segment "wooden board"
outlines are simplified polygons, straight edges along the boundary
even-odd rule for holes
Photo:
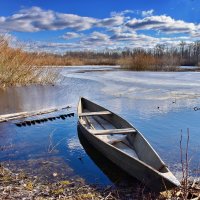
[[[10,114],[0,115],[0,123],[2,122],[11,121],[9,120],[14,120],[22,118],[30,117],[40,115],[46,114],[54,112],[61,110],[68,109],[72,107],[70,106],[64,106],[66,107],[50,108],[39,110],[27,112],[23,112],[15,113]]]
[[[111,112],[107,111],[101,111],[97,112],[90,112],[80,113],[79,115],[80,117],[87,116],[91,116],[100,115],[104,115],[113,114]]]
[[[96,135],[100,135],[105,134],[105,135],[108,134],[126,134],[136,132],[136,130],[132,128],[127,128],[123,129],[116,129],[102,130],[91,130],[92,134]]]

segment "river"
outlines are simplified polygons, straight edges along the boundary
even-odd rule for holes
[[[70,109],[57,112],[42,116],[33,117],[28,119],[39,119],[52,116],[58,116],[63,113],[74,112],[76,115],[76,107],[80,96],[88,98],[122,116],[136,127],[147,139],[176,176],[181,180],[180,144],[181,134],[183,138],[182,146],[183,150],[183,157],[187,139],[187,132],[189,132],[189,144],[190,172],[192,176],[200,176],[199,168],[200,160],[200,127],[199,123],[200,115],[200,110],[193,108],[200,108],[200,72],[141,72],[125,71],[119,70],[119,67],[107,66],[79,66],[77,67],[70,67],[58,68],[60,75],[60,80],[58,84],[46,86],[37,86],[15,87],[0,91],[0,114],[5,114],[9,113],[42,109],[51,107],[71,105]],[[18,120],[0,124],[0,161],[14,170],[23,169],[29,173],[40,176],[42,180],[60,180],[72,178],[81,179],[89,183],[110,184],[119,180],[129,180],[129,177],[110,163],[78,136],[77,131],[77,114],[75,117],[67,118],[64,120],[59,119],[35,125],[22,127],[17,127],[15,123],[23,120]]]

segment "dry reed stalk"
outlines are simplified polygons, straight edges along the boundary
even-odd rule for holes
[[[34,64],[34,56],[26,52],[22,51],[22,49],[18,48],[13,48],[9,47],[8,42],[6,38],[2,36],[0,36],[0,88],[3,88],[16,85],[40,84],[49,83],[54,83],[57,78],[57,76],[55,72],[54,73],[37,67]]]
[[[185,200],[187,199],[189,188],[188,180],[189,178],[189,162],[188,158],[189,142],[190,137],[189,130],[188,128],[187,131],[187,137],[185,153],[185,161],[183,158],[184,154],[183,156],[183,147],[182,143],[183,139],[182,134],[182,130],[181,130],[180,147],[181,160],[182,172],[182,188],[181,186],[182,192],[182,198]]]

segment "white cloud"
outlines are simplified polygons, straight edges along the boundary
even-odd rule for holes
[[[200,24],[189,23],[182,20],[176,20],[169,16],[163,15],[157,16],[153,16],[154,10],[138,11],[127,10],[120,12],[113,12],[110,17],[100,19],[72,14],[61,13],[50,10],[44,10],[38,7],[32,7],[28,9],[23,9],[16,13],[10,16],[0,16],[0,32],[5,33],[6,31],[11,32],[15,31],[22,32],[32,32],[62,30],[66,30],[66,33],[59,37],[66,40],[65,42],[42,42],[28,43],[23,46],[30,51],[36,50],[40,51],[57,52],[63,52],[69,50],[88,50],[118,49],[140,47],[144,47],[146,48],[154,46],[157,44],[177,44],[182,40],[187,42],[196,40],[200,38]],[[140,15],[140,19],[127,16],[130,13]],[[147,36],[148,30],[153,30],[157,32]],[[145,30],[146,35],[139,32],[138,30]],[[161,35],[159,35],[160,32],[164,33],[160,39]],[[74,41],[70,39],[76,39],[75,43]],[[180,35],[180,38],[176,35]]]
[[[109,37],[107,34],[101,33],[96,31],[92,33],[81,40],[80,43],[84,45],[93,45],[91,46],[95,45],[93,46],[98,45],[102,45],[103,43],[108,44],[110,42]]]
[[[143,17],[152,16],[154,11],[152,8],[151,10],[143,11],[141,12],[143,13],[141,13]]]
[[[197,28],[195,24],[193,23],[184,22],[183,20],[175,20],[169,16],[163,15],[159,15],[161,16],[152,16],[141,19],[133,19],[128,22],[127,22],[126,26],[135,30],[150,30],[150,29],[163,32],[168,34],[175,33],[184,33],[189,34],[196,30]]]
[[[61,38],[68,40],[76,38],[79,38],[83,36],[84,35],[79,33],[73,32],[69,32],[65,33],[62,37],[61,35]]]
[[[67,51],[101,51],[106,49],[107,50],[116,50],[121,51],[127,49],[138,48],[143,47],[146,49],[151,48],[157,45],[158,44],[170,45],[171,46],[180,44],[181,41],[185,41],[187,43],[191,43],[190,37],[178,37],[172,38],[168,37],[158,38],[153,37],[142,34],[138,34],[133,32],[119,33],[115,35],[110,36],[106,34],[98,32],[92,32],[91,34],[82,36],[79,41],[75,43],[69,42],[31,42],[27,42],[23,44],[23,48],[28,51],[39,51],[55,53],[64,53]]]
[[[81,31],[82,30],[86,30],[91,28],[97,21],[97,19],[89,17],[84,17],[72,14],[70,14],[58,13],[51,10],[44,10],[38,7],[31,7],[33,8],[19,10],[19,13],[6,17],[1,17],[0,20],[0,29],[5,29],[8,31],[29,32],[34,32],[46,30],[60,30],[68,28],[69,29]]]
[[[113,11],[115,12],[111,12],[111,16],[122,16],[130,13],[134,13],[137,11],[131,10],[123,10],[125,11],[117,12]]]
[[[194,23],[189,23],[182,20],[176,20],[168,16],[164,15],[156,16],[152,16],[154,10],[141,11],[142,16],[146,16],[144,18],[140,19],[135,18],[131,19],[127,15],[126,17],[123,15],[136,11],[126,10],[119,13],[112,13],[112,17],[108,18],[99,19],[90,17],[85,17],[73,14],[60,13],[50,10],[44,10],[38,7],[32,7],[28,9],[22,9],[17,13],[7,17],[0,16],[0,30],[10,32],[14,31],[23,32],[35,32],[47,30],[61,30],[66,29],[76,31],[82,31],[91,29],[95,27],[100,27],[106,29],[116,27],[125,29],[125,26],[137,31],[138,30],[150,30],[150,29],[163,32],[168,34],[179,33],[183,33],[197,35],[199,30],[199,25],[195,25]]]
[[[124,16],[118,15],[116,15],[110,18],[107,18],[99,20],[98,21],[95,25],[98,27],[104,27],[106,28],[115,26],[119,26],[123,24],[126,18]]]
[[[47,30],[58,30],[69,29],[77,31],[81,31],[90,29],[93,27],[105,27],[103,28],[114,26],[119,26],[123,24],[126,17],[125,17],[121,15],[116,15],[109,17],[111,18],[98,19],[90,17],[85,17],[73,14],[70,14],[60,13],[50,10],[44,10],[38,7],[32,7],[28,9],[23,9],[21,10],[17,13],[13,15],[6,17],[1,16],[0,19],[0,30],[5,30],[10,32],[14,31],[23,32],[35,32]],[[125,11],[126,14],[129,11]]]

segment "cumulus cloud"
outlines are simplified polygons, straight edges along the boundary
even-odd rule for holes
[[[6,17],[0,17],[0,29],[3,29],[7,31],[30,32],[35,32],[47,30],[56,30],[69,29],[77,31],[81,31],[91,29],[91,28],[97,26],[95,27],[117,26],[121,25],[124,23],[125,17],[121,15],[116,15],[109,17],[111,18],[98,19],[90,17],[85,17],[73,14],[70,14],[60,13],[50,10],[44,10],[38,7],[32,7],[28,9],[23,9],[21,10],[17,13],[13,15]]]
[[[110,18],[107,18],[99,20],[98,21],[95,25],[98,27],[105,27],[109,28],[107,27],[119,26],[123,24],[125,20],[125,17],[120,15],[117,15]]]
[[[64,42],[38,42],[25,44],[24,46],[27,50],[31,51],[35,50],[39,51],[62,52],[69,50],[77,50],[112,49],[143,47],[147,48],[151,46],[151,47],[157,44],[177,44],[180,40],[187,41],[194,41],[200,38],[200,24],[189,23],[182,20],[176,20],[169,16],[163,15],[158,16],[154,15],[154,10],[141,11],[135,10],[127,10],[119,12],[112,12],[110,17],[100,19],[91,17],[62,13],[51,10],[45,10],[38,7],[24,8],[12,15],[8,16],[0,16],[0,32],[5,33],[6,31],[10,33],[14,31],[21,32],[30,32],[49,31],[64,30],[67,32],[59,38],[67,40]],[[133,18],[127,15],[132,13],[141,17],[142,18]],[[149,30],[154,30],[156,33],[147,36]],[[159,32],[166,33],[161,35],[157,36]],[[146,30],[143,34],[138,30]],[[71,39],[76,39],[74,43]],[[180,35],[179,37],[175,35]]]
[[[68,40],[76,38],[79,38],[83,36],[84,35],[79,33],[73,32],[69,32],[65,33],[62,37],[61,35],[61,38]]]
[[[87,45],[91,45],[89,44],[96,45],[97,45],[105,43],[109,44],[108,43],[110,42],[109,37],[108,35],[100,32],[99,32],[96,31],[92,33],[81,40],[81,43]]]
[[[107,18],[100,19],[89,17],[85,17],[73,14],[69,14],[61,13],[50,10],[44,10],[38,7],[32,7],[30,8],[21,10],[17,13],[6,17],[0,15],[0,31],[5,30],[9,32],[15,31],[22,32],[35,32],[47,30],[60,30],[67,29],[75,31],[82,31],[91,29],[95,27],[101,27],[105,29],[116,27],[123,27],[125,30],[125,26],[137,31],[138,30],[150,30],[150,29],[167,33],[181,33],[192,34],[197,35],[197,29],[199,30],[198,26],[193,23],[189,23],[182,20],[176,20],[167,15],[153,16],[154,9],[140,12],[144,18],[140,19],[135,18],[133,19],[124,15],[135,11],[130,10],[126,10],[119,13],[112,13],[111,17]],[[65,37],[70,37],[69,35]]]
[[[79,45],[75,43],[70,43],[52,42],[46,42],[38,41],[36,42],[26,42],[22,43],[23,45],[24,50],[31,52],[44,52],[57,53],[61,53],[61,54],[67,51],[72,50],[77,51],[75,50],[80,50],[80,45]]]
[[[5,29],[8,31],[29,32],[34,32],[48,30],[60,30],[68,28],[69,29],[80,31],[90,29],[97,21],[97,19],[89,17],[84,17],[72,14],[67,14],[55,12],[51,10],[44,10],[38,7],[31,7],[33,8],[19,10],[19,13],[6,17],[1,17],[0,20],[0,29]]]
[[[138,34],[133,32],[128,32],[124,33],[122,32],[111,36],[103,33],[97,32],[92,32],[92,33],[88,35],[84,35],[84,37],[81,37],[79,41],[73,43],[71,42],[27,42],[23,44],[23,48],[28,51],[35,51],[57,53],[64,53],[67,51],[91,51],[112,50],[123,51],[123,50],[142,47],[147,48],[151,48],[157,45],[157,44],[170,45],[177,45],[182,41],[189,43],[191,42],[190,37],[178,37],[172,38],[168,37],[158,38],[153,37],[142,34]]]
[[[169,16],[163,15],[159,15],[161,16],[152,16],[141,19],[133,19],[126,23],[126,26],[135,30],[148,30],[150,29],[160,31],[168,34],[173,33],[191,33],[196,30],[196,27],[194,23],[191,23],[185,22],[181,20],[175,20]]]
[[[137,34],[129,33],[117,33],[113,35],[109,38],[112,40],[124,41],[131,40],[135,39],[136,35]]]

